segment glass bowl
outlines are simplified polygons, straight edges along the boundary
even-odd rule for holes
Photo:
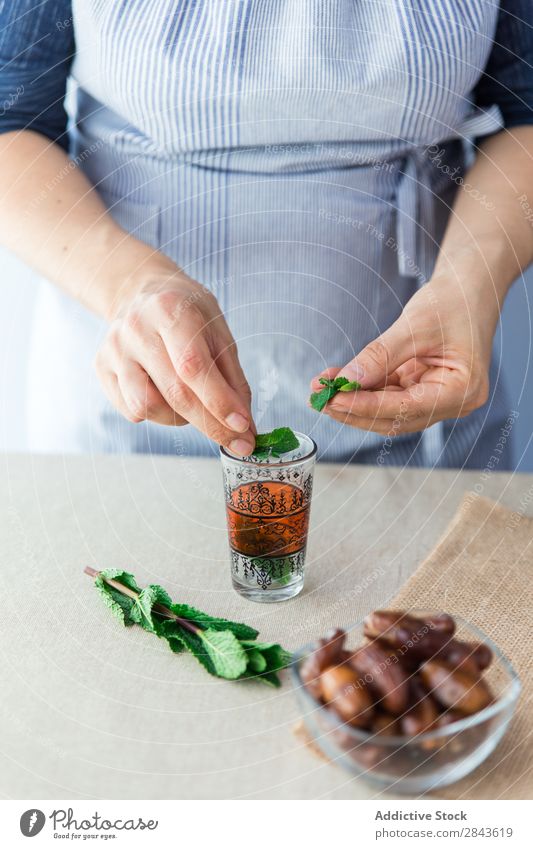
[[[519,678],[509,661],[488,636],[475,626],[456,615],[456,637],[464,640],[485,642],[493,651],[492,665],[482,674],[495,695],[494,702],[478,713],[453,722],[445,727],[413,737],[403,736],[385,736],[348,725],[332,710],[314,698],[305,687],[300,676],[301,663],[315,647],[312,643],[295,652],[291,669],[292,679],[302,711],[304,724],[312,740],[332,762],[337,763],[354,775],[363,777],[396,793],[419,793],[450,784],[472,772],[492,753],[504,734],[513,715],[521,689]],[[348,649],[362,644],[362,624],[347,631]],[[428,615],[428,611],[410,611],[415,616]]]

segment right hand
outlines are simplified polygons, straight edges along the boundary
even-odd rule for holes
[[[107,396],[116,408],[132,423],[147,420],[166,425],[183,425],[191,423],[213,440],[241,456],[249,455],[255,447],[255,427],[251,413],[251,393],[238,359],[235,341],[220,310],[217,300],[206,288],[178,271],[154,282],[147,283],[125,299],[113,315],[106,338],[96,357],[96,370]]]

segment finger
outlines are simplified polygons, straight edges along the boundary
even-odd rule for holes
[[[187,423],[170,408],[137,360],[126,354],[120,336],[110,333],[103,348],[98,352],[95,363],[96,370],[108,397],[111,401],[127,419],[135,423],[148,419],[161,424],[182,425]],[[155,351],[145,335],[139,334],[146,350]]]
[[[406,421],[397,416],[395,419],[370,419],[338,413],[331,413],[330,417],[344,425],[354,427],[366,431],[375,433],[392,439],[397,436],[404,434],[414,433],[422,431],[439,420],[438,418],[432,419],[417,419],[410,421]]]
[[[320,390],[325,387],[319,382],[319,378],[332,379],[341,373],[339,367],[330,367],[325,369],[312,379],[310,385],[311,391],[315,392]]]
[[[190,322],[186,328],[177,328],[175,332],[163,331],[162,338],[167,350],[171,362],[177,375],[193,392],[206,410],[224,426],[234,432],[243,434],[250,430],[250,416],[249,411],[235,390],[229,384],[222,374],[214,361],[201,328],[194,322]]]
[[[222,339],[219,344],[219,350],[215,357],[216,364],[222,374],[229,384],[236,392],[247,409],[250,421],[251,430],[255,433],[257,433],[251,410],[252,398],[252,393],[239,360],[237,350],[236,344],[232,338],[231,340],[225,343]]]
[[[389,380],[402,388],[407,388],[421,382],[423,376],[428,370],[428,366],[422,362],[414,360],[410,360],[401,366],[390,376]]]
[[[119,387],[117,375],[109,369],[105,369],[101,367],[97,367],[97,371],[104,393],[113,406],[125,418],[129,421],[136,424],[144,419],[135,415],[129,407],[125,400]]]
[[[365,388],[371,388],[386,382],[388,376],[409,359],[415,357],[414,344],[414,338],[408,320],[401,316],[388,330],[368,345],[352,360],[339,371],[350,380],[359,382]]]
[[[330,412],[330,417],[341,424],[360,429],[365,431],[377,433],[381,435],[395,435],[395,419],[374,419],[355,416],[349,414],[334,412]]]
[[[144,369],[136,362],[132,360],[124,360],[118,372],[118,387],[127,406],[137,421],[148,420],[164,425],[179,426],[187,424],[186,420],[170,407]]]
[[[247,456],[251,454],[255,446],[255,436],[248,430],[242,434],[235,432],[224,426],[206,409],[195,394],[177,375],[166,350],[162,347],[155,355],[145,351],[146,360],[142,359],[140,363],[151,379],[169,406],[183,418],[205,434],[211,439],[229,449],[239,456]]]

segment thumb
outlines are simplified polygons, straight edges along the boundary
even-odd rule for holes
[[[400,317],[389,329],[366,346],[358,355],[339,371],[340,375],[359,382],[363,388],[370,388],[384,384],[390,374],[408,360],[415,356],[415,344],[411,327],[405,317]]]

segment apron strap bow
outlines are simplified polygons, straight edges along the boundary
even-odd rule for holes
[[[418,278],[421,285],[431,276],[436,250],[434,239],[435,214],[433,189],[436,165],[428,154],[429,146],[425,148],[415,148],[404,158],[400,173],[396,199],[397,213],[396,234],[399,272],[402,276]],[[477,109],[467,116],[458,127],[453,137],[468,141],[476,137],[494,133],[503,127],[503,121],[499,107],[494,106],[485,111]]]

